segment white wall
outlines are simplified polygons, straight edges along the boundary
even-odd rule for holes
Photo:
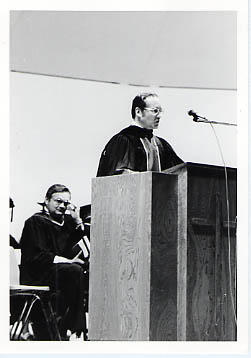
[[[10,70],[105,81],[115,81],[119,83],[176,87],[197,87],[225,89],[237,89],[236,78],[237,12],[229,11],[112,11],[13,11],[10,18],[11,22],[10,43]]]
[[[140,87],[116,85],[37,75],[31,75],[19,73],[11,73],[10,80],[11,87],[10,92],[10,194],[16,205],[14,216],[14,221],[11,225],[11,233],[19,239],[23,225],[25,219],[39,209],[36,201],[42,201],[49,186],[55,183],[61,183],[67,185],[71,189],[73,202],[79,205],[90,203],[91,191],[91,178],[95,177],[100,154],[104,146],[110,137],[124,127],[131,123],[130,109],[132,99],[138,92],[150,89]],[[159,94],[165,111],[159,129],[155,133],[167,139],[184,161],[223,165],[211,126],[205,124],[195,123],[187,114],[188,110],[192,109],[211,120],[236,123],[236,91],[226,90],[184,89],[176,89],[151,88]],[[226,164],[232,167],[236,167],[236,127],[215,126],[222,148]]]

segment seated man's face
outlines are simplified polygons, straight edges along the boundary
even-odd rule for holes
[[[64,215],[68,205],[70,204],[70,201],[71,197],[69,192],[62,192],[60,193],[54,193],[50,199],[46,199],[45,202],[45,203],[50,215],[55,218],[62,218]]]
[[[141,110],[142,115],[139,121],[142,127],[148,129],[157,129],[159,125],[160,118],[162,114],[162,108],[158,97],[154,96],[149,96],[151,97],[146,98],[145,102],[146,104],[145,108],[146,107],[147,108],[142,111]],[[153,113],[157,110],[155,109],[160,109],[159,113]]]

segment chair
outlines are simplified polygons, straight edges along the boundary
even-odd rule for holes
[[[39,304],[45,319],[50,339],[51,340],[62,340],[58,327],[57,321],[51,305],[51,294],[49,286],[39,286],[19,285],[19,271],[17,259],[15,251],[11,246],[10,248],[10,323],[10,340],[26,340],[24,337],[24,332],[28,332],[29,328],[31,313],[34,308],[34,306]]]
[[[83,236],[82,240],[77,244],[80,248],[82,252],[83,258],[86,264],[84,271],[84,275],[86,275],[86,278],[89,282],[89,269],[90,249],[90,235],[88,234],[87,236]],[[84,340],[88,340],[88,313],[89,289],[87,289],[84,294],[84,303],[85,323],[86,330],[83,332],[84,336]],[[90,226],[90,217],[89,215],[87,216],[82,216],[83,221],[85,225],[86,226]]]

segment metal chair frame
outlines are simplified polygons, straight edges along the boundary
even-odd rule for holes
[[[10,297],[20,297],[24,298],[24,304],[21,312],[17,320],[13,325],[10,331],[10,340],[21,340],[25,327],[28,325],[31,311],[35,303],[39,302],[46,321],[47,326],[49,334],[51,340],[62,340],[58,327],[57,321],[51,305],[49,287],[45,286],[39,287],[19,285],[20,286],[10,287]]]

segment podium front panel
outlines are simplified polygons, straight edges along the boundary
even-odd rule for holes
[[[92,188],[92,212],[89,309],[89,339],[94,340],[177,340],[176,318],[177,310],[177,250],[176,246],[177,236],[177,176],[148,172],[129,175],[124,175],[93,179]]]

